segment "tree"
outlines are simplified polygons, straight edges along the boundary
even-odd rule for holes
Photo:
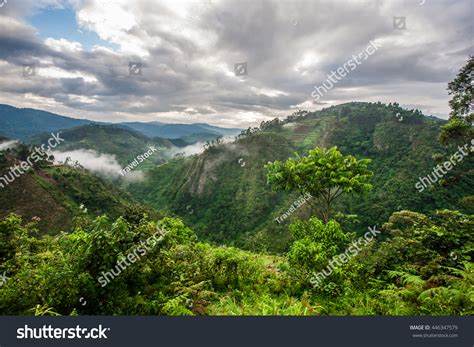
[[[474,114],[471,106],[472,102],[473,87],[472,86],[472,76],[474,65],[474,56],[471,56],[466,64],[459,72],[456,78],[448,84],[448,90],[452,98],[449,102],[451,109],[450,117],[448,123],[441,128],[439,139],[442,144],[445,145],[452,143],[456,145],[461,145],[473,138],[474,134],[472,126],[472,122],[474,119]]]
[[[328,223],[330,219],[334,201],[343,193],[360,193],[370,190],[372,186],[366,183],[373,173],[367,169],[369,159],[357,160],[353,155],[344,156],[337,150],[337,146],[328,150],[317,148],[310,151],[308,156],[302,157],[290,158],[284,163],[277,161],[267,164],[265,167],[267,171],[267,182],[276,190],[293,191],[297,191],[303,194],[310,193],[315,200],[311,204],[319,213],[324,222]]]

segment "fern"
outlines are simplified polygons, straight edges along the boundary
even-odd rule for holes
[[[388,271],[388,274],[390,278],[398,278],[400,279],[400,283],[404,286],[408,286],[421,287],[425,285],[426,281],[421,278],[420,276],[401,271],[391,270],[393,271]]]

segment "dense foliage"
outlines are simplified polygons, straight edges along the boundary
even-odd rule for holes
[[[186,315],[282,315],[371,314],[394,315],[404,314],[451,315],[472,315],[474,311],[474,268],[472,263],[473,243],[471,232],[474,225],[474,217],[445,210],[430,216],[407,211],[395,213],[384,227],[385,240],[373,243],[327,279],[321,287],[312,289],[304,270],[324,267],[327,260],[344,246],[353,235],[343,232],[336,222],[323,223],[314,218],[307,222],[299,222],[291,226],[295,242],[287,258],[251,253],[234,248],[213,246],[197,241],[195,234],[178,219],[166,218],[153,222],[144,215],[139,222],[127,222],[123,217],[111,223],[104,215],[95,219],[81,218],[72,232],[39,237],[34,223],[23,224],[19,217],[12,215],[0,221],[0,272],[6,276],[0,289],[0,314],[55,315],[99,314]],[[145,254],[129,265],[103,288],[97,279],[130,254],[142,242],[150,238],[158,230],[165,230],[164,237]]]

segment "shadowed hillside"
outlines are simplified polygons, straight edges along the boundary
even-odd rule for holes
[[[54,233],[71,228],[74,217],[87,215],[92,216],[107,214],[116,218],[127,215],[130,209],[136,204],[128,194],[115,188],[112,184],[92,174],[86,170],[62,165],[53,165],[45,160],[36,164],[31,169],[15,178],[11,183],[0,189],[0,217],[6,216],[12,212],[22,216],[27,221],[35,217],[39,218],[38,226],[41,233]],[[14,149],[10,149],[0,154],[0,176],[6,174],[11,166],[18,165],[30,154],[26,146],[21,145]]]

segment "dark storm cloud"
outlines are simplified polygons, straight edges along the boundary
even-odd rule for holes
[[[58,1],[21,2],[0,13],[0,84],[5,96],[0,102],[12,103],[20,107],[25,102],[24,95],[29,95],[28,105],[53,111],[71,110],[90,111],[89,115],[99,120],[143,119],[149,117],[166,121],[182,121],[182,114],[200,117],[202,121],[232,126],[240,124],[244,126],[286,111],[290,113],[296,108],[313,108],[355,100],[397,102],[408,105],[420,104],[425,112],[444,115],[448,113],[446,84],[472,53],[472,44],[468,38],[472,33],[472,2],[467,0],[454,2],[428,0],[422,5],[415,1],[278,1],[260,0],[201,2],[186,3],[169,1],[116,1],[105,4],[99,0],[72,0],[66,3]],[[90,29],[111,45],[87,50],[66,38],[62,40],[41,40],[26,20],[25,16],[49,7],[72,5],[82,30]],[[372,39],[380,42],[382,47],[337,84],[315,104],[310,96],[315,86],[321,84],[329,73],[366,48]],[[37,63],[38,75],[29,79],[20,78],[21,66],[28,63]],[[234,76],[234,63],[247,62],[248,75],[240,77]],[[394,30],[392,21],[394,16],[406,16],[406,30]],[[129,62],[139,62],[142,66],[140,75],[129,75]]]

